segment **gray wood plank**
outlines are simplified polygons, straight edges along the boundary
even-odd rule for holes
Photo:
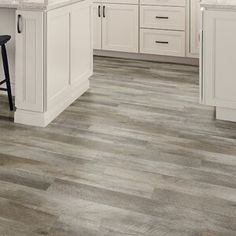
[[[45,129],[13,124],[13,114],[8,111],[7,96],[0,96],[0,236],[36,236],[40,235],[57,236],[207,236],[236,236],[236,124],[231,122],[216,121],[214,117],[214,108],[198,104],[198,67],[182,65],[101,57],[95,57],[95,73],[91,80],[91,89],[68,108]]]

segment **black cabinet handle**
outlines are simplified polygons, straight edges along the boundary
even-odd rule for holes
[[[105,6],[103,6],[103,18],[107,17],[106,16],[105,11]]]
[[[154,41],[158,44],[169,44],[169,42],[167,41]]]
[[[156,15],[156,19],[169,19],[169,17],[157,16]]]
[[[98,16],[100,19],[101,15],[101,6],[99,4],[98,9]]]
[[[17,31],[20,35],[22,32],[22,27],[21,29],[22,23],[22,17],[23,16],[19,15],[17,17]],[[21,26],[20,27],[20,25],[21,25]]]

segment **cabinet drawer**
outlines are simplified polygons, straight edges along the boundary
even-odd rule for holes
[[[176,7],[156,6],[141,6],[140,11],[140,17],[141,15],[140,23],[141,27],[145,28],[149,28],[177,30],[185,30],[185,8],[181,7]]]
[[[140,4],[143,5],[152,5],[167,6],[184,6],[186,5],[186,1],[184,0],[140,0]]]
[[[140,34],[140,51],[141,53],[154,54],[160,55],[175,56],[185,56],[185,34],[184,32],[176,31],[166,31],[162,30],[146,29],[141,29]]]

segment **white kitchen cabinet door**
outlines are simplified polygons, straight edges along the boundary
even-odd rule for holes
[[[102,21],[102,49],[107,50],[127,52],[138,52],[138,5],[130,5],[108,4],[104,4],[102,8],[103,12]]]
[[[94,3],[93,6],[93,48],[96,49],[101,49],[102,47],[102,18],[101,20],[102,14],[102,6],[103,5]]]
[[[202,74],[200,82],[202,91],[201,94],[201,100],[203,104],[228,108],[236,108],[236,68],[235,64],[236,60],[236,16],[235,12],[225,11],[221,11],[205,10],[203,13],[203,20],[202,55],[201,59],[202,63],[201,70]]]
[[[189,10],[189,52],[192,57],[199,57],[200,43],[199,39],[200,27],[200,0],[189,0],[189,5],[190,3]]]
[[[43,112],[43,12],[38,12],[22,11],[18,10],[16,13],[16,31],[16,76],[15,80],[16,106],[18,109],[34,111]]]

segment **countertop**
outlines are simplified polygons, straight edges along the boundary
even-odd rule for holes
[[[75,3],[84,0],[0,0],[0,8],[6,8],[25,9],[44,10],[48,10],[59,7]]]
[[[201,6],[204,7],[208,8],[223,9],[236,10],[236,0],[202,0],[201,2]]]

